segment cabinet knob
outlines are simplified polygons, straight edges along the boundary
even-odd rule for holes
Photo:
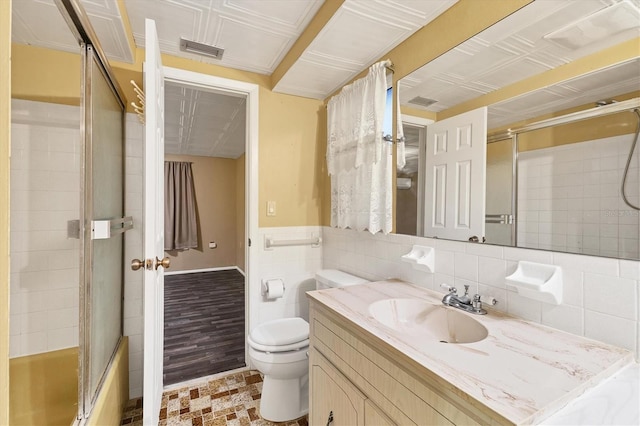
[[[327,422],[326,426],[330,426],[330,425],[333,421],[333,411],[330,411]]]

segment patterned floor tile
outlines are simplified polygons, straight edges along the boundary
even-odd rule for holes
[[[223,377],[203,381],[190,386],[166,391],[162,396],[159,426],[308,426],[307,416],[293,421],[278,423],[270,422],[261,418],[258,410],[261,394],[263,378],[259,372],[254,370],[246,370],[239,372],[235,372]],[[122,418],[121,425],[134,426],[142,426],[142,398],[129,400],[126,406]]]

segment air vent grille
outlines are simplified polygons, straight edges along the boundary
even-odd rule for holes
[[[209,45],[181,38],[180,41],[180,50],[191,53],[198,54],[210,57],[217,59],[221,59],[223,55],[224,49]]]
[[[438,102],[439,101],[419,96],[417,96],[408,101],[408,103],[420,106],[425,107],[431,106],[433,104]]]

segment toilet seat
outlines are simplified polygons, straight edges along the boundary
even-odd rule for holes
[[[262,324],[252,330],[247,339],[250,346],[257,350],[265,352],[283,352],[287,351],[298,350],[309,345],[309,324],[303,319],[298,317],[273,320]]]
[[[293,344],[277,346],[261,345],[255,342],[249,337],[248,342],[250,347],[257,351],[264,352],[272,353],[293,351],[297,351],[309,347],[309,339],[306,339],[300,342],[294,343]]]

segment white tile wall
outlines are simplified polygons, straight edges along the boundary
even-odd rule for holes
[[[455,285],[461,291],[464,284],[470,285],[470,292],[495,297],[498,301],[495,309],[532,321],[544,324],[557,329],[620,346],[640,354],[640,325],[639,321],[640,291],[640,262],[557,252],[494,246],[398,235],[373,235],[369,233],[323,227],[323,267],[340,269],[373,280],[397,278],[444,293],[439,284]],[[558,306],[530,300],[505,289],[504,278],[515,270],[518,259],[557,265],[562,268],[564,280],[563,303]],[[409,252],[413,244],[417,244],[435,247],[435,272],[431,273],[414,270],[411,265],[400,260],[401,255]]]
[[[520,225],[518,233],[519,245],[530,247],[623,258],[637,258],[640,252],[640,212],[632,209],[625,204],[620,196],[620,187],[633,135],[624,135],[526,152],[519,154],[518,214]],[[637,206],[640,202],[640,155],[635,154],[632,159],[627,178],[626,193],[629,200]]]
[[[280,227],[276,228],[259,228],[257,271],[250,271],[249,300],[249,330],[263,322],[274,319],[297,316],[308,319],[308,302],[305,295],[306,291],[315,289],[315,274],[322,266],[322,258],[323,250],[322,245],[318,247],[306,246],[275,247],[271,249],[264,249],[264,240],[267,236],[275,240],[287,240],[308,239],[322,234],[322,227]],[[283,279],[285,286],[284,297],[274,300],[268,300],[261,295],[260,287],[262,279]]]
[[[79,240],[67,238],[67,220],[79,219],[80,169],[80,154],[79,107],[13,99],[12,104],[11,176],[11,230],[10,325],[10,358],[78,346],[79,296]]]
[[[138,120],[137,115],[129,113],[126,117],[125,124],[125,215],[133,217],[135,227],[125,233],[124,254],[125,263],[124,286],[124,305],[123,309],[124,321],[124,335],[129,336],[129,390],[130,398],[142,397],[143,377],[143,279],[142,271],[133,271],[126,266],[131,259],[141,258],[143,251],[142,227],[143,223],[143,135],[144,127]]]

